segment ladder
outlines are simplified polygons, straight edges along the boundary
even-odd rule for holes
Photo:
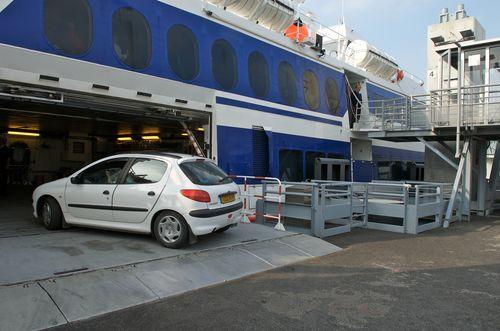
[[[180,121],[181,124],[187,134],[189,139],[197,154],[197,156],[204,157],[205,157],[205,153],[204,152],[191,129],[190,129],[184,121]]]
[[[351,220],[354,222],[362,222],[364,226],[367,226],[368,220],[368,187],[365,186],[364,189],[356,190],[352,187],[351,197],[352,209],[352,215]]]

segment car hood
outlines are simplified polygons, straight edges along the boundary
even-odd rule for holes
[[[68,177],[66,177],[57,180],[40,185],[36,190],[38,191],[41,190],[46,190],[51,188],[60,187],[65,187],[66,184],[68,180]]]

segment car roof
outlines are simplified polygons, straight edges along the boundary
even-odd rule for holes
[[[163,151],[153,150],[145,150],[141,151],[121,152],[114,155],[113,156],[113,157],[142,155],[147,156],[158,156],[177,160],[191,158],[196,158],[200,156],[179,153],[175,153]]]

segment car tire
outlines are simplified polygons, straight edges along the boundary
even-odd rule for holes
[[[232,227],[230,226],[226,226],[224,227],[223,227],[219,229],[216,230],[216,233],[222,233],[230,229]]]
[[[63,215],[59,203],[55,199],[51,197],[43,198],[40,209],[40,214],[39,216],[45,228],[52,231],[62,229],[63,219]]]
[[[154,219],[153,231],[155,238],[165,247],[174,249],[183,247],[187,245],[189,240],[189,227],[186,221],[180,214],[170,211],[163,211]]]

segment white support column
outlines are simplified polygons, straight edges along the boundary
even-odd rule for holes
[[[466,140],[464,144],[459,164],[456,176],[454,182],[451,195],[446,214],[445,219],[443,226],[444,228],[448,228],[451,220],[455,204],[457,199],[460,183],[462,178],[463,172],[465,165],[466,154],[469,149],[469,140]]]
[[[494,203],[496,196],[496,188],[499,175],[500,167],[500,142],[497,141],[497,143],[493,161],[488,185],[488,200],[492,203]],[[487,207],[491,209],[491,205]]]
[[[490,191],[496,189],[496,185],[500,168],[500,141],[497,141],[497,143],[493,161],[489,181],[489,185]]]
[[[462,182],[463,186],[462,195],[462,204],[461,213],[462,211],[461,217],[465,216],[466,220],[470,222],[470,210],[472,191],[471,189],[472,187],[473,158],[472,153],[475,147],[475,141],[471,141],[472,146],[469,147],[465,153],[465,159],[464,176]]]
[[[480,140],[476,142],[476,147],[475,151],[477,158],[478,162],[477,181],[477,211],[478,215],[486,216],[486,205],[487,191],[488,189],[486,176],[487,174],[487,151],[488,145],[487,141]]]

